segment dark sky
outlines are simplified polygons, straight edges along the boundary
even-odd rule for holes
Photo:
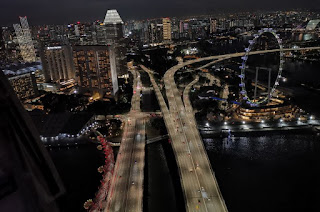
[[[7,25],[18,22],[18,16],[28,16],[29,23],[32,25],[37,24],[56,24],[69,23],[77,21],[91,21],[103,18],[107,9],[117,9],[121,16],[125,20],[135,18],[139,19],[157,17],[208,14],[225,10],[229,10],[237,9],[244,10],[248,9],[252,10],[259,9],[275,9],[308,8],[320,8],[319,0],[218,0],[132,0],[0,0],[0,25]]]

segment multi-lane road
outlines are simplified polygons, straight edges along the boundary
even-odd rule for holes
[[[179,108],[170,101],[175,102],[174,98],[168,96],[168,92],[167,95],[168,101],[172,108],[174,109],[169,111],[160,90],[153,77],[152,72],[143,66],[141,66],[149,75],[161,108],[166,125],[170,136],[172,140],[172,144],[177,162],[178,165],[183,192],[186,203],[186,207],[187,211],[227,211],[224,202],[220,197],[220,193],[217,188],[215,193],[210,192],[210,190],[206,190],[205,186],[210,189],[217,186],[213,178],[207,180],[206,175],[212,175],[212,171],[203,161],[200,157],[192,156],[192,154],[201,154],[199,150],[200,147],[190,139],[194,133],[193,131],[186,133],[185,124],[179,116],[179,111],[175,108]],[[179,109],[182,109],[180,104]],[[165,89],[170,89],[169,87]]]
[[[186,110],[181,98],[181,93],[177,88],[174,78],[176,71],[186,65],[182,63],[169,69],[164,76],[164,82],[166,90],[166,97],[167,95],[171,115],[174,120],[177,133],[180,141],[177,141],[181,144],[178,151],[180,155],[187,155],[189,159],[179,166],[189,167],[189,178],[186,183],[185,194],[188,212],[196,210],[203,211],[227,211],[227,209],[219,189],[204,147],[195,122],[192,110]]]
[[[131,110],[127,117],[123,137],[117,158],[113,176],[109,193],[106,203],[105,211],[113,211],[111,212],[123,211],[142,212],[143,208],[143,187],[144,177],[145,155],[145,114],[140,112],[140,93],[142,86],[139,72],[135,70],[131,70],[134,77],[133,94],[131,102]]]

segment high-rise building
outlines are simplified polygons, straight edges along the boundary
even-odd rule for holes
[[[124,37],[124,33],[123,24],[124,24],[117,10],[108,10],[105,17],[104,21],[104,25],[106,29],[107,38],[107,42],[110,44],[111,44],[118,41],[120,39]]]
[[[17,96],[21,101],[23,101],[30,98],[35,97],[38,95],[38,90],[35,77],[35,73],[33,72],[28,72],[30,73],[26,73],[15,75],[9,75],[7,76],[11,85]]]
[[[159,43],[163,42],[163,24],[161,23],[151,22],[148,27],[148,38],[149,36],[148,42],[151,43]]]
[[[178,19],[176,18],[172,18],[171,21],[171,25],[172,39],[178,39],[180,38],[179,33],[179,23],[180,23]]]
[[[40,57],[42,62],[43,70],[46,82],[50,82],[65,81],[75,78],[75,74],[74,69],[72,57],[72,51],[70,46],[51,46],[49,47],[43,47],[40,52]]]
[[[179,32],[182,33],[184,32],[184,22],[182,21],[180,21],[179,26]]]
[[[210,19],[210,34],[215,33],[217,30],[217,20],[214,19]]]
[[[105,16],[103,26],[99,26],[101,34],[100,38],[104,36],[105,36],[105,41],[107,45],[114,45],[115,61],[116,71],[118,76],[120,77],[127,74],[127,70],[126,63],[127,65],[126,51],[126,47],[124,41],[124,23],[121,18],[117,10],[108,10]]]
[[[104,24],[103,23],[95,25],[96,40],[96,44],[99,45],[107,45],[107,30]]]
[[[5,44],[3,37],[2,28],[0,28],[0,61],[2,61],[6,60]]]
[[[35,127],[31,119],[19,101],[4,74],[0,70],[0,103],[1,107],[0,114],[0,124],[1,126],[0,135],[0,192],[1,196],[0,201],[0,211],[21,211],[30,212],[34,211],[55,212],[59,211],[58,207],[56,203],[56,199],[63,194],[64,190],[62,183],[51,159],[47,151],[40,140],[40,136]]]
[[[21,55],[25,63],[26,62],[34,62],[37,60],[33,43],[29,27],[26,15],[25,17],[20,17],[19,16],[21,25],[19,24],[14,24],[13,27],[14,27],[17,38],[19,44]]]
[[[169,18],[164,18],[162,19],[163,27],[163,40],[166,41],[170,41],[172,40],[171,31],[171,22]]]
[[[127,73],[128,75],[127,60],[126,54],[127,52],[126,44],[123,40],[118,42],[113,45],[114,46],[115,56],[115,62],[116,70],[118,77],[124,77]]]
[[[118,82],[116,68],[115,55],[115,51],[113,46],[73,46],[73,58],[75,70],[76,81],[79,87],[84,90],[88,90],[94,93],[99,93],[100,97],[106,95],[115,95],[118,90]]]

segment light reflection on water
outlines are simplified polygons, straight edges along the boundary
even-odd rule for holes
[[[317,180],[320,179],[320,138],[316,136],[309,134],[294,135],[290,134],[269,134],[264,136],[236,137],[231,141],[226,138],[215,138],[203,139],[208,155],[210,161],[215,172],[221,190],[227,205],[230,212],[253,211],[293,211],[300,209],[315,211],[320,211],[316,199],[320,197],[320,185]],[[297,197],[297,193],[301,193],[305,195]],[[251,205],[242,204],[246,202]]]

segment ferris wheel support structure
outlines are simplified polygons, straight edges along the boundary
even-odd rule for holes
[[[241,82],[239,85],[241,88],[240,94],[243,96],[243,100],[252,107],[261,106],[259,105],[268,101],[269,102],[278,85],[280,80],[282,76],[281,75],[283,68],[283,62],[284,64],[283,55],[284,55],[283,50],[282,41],[279,36],[272,28],[265,28],[263,29],[258,31],[258,34],[255,34],[253,40],[249,40],[249,47],[245,49],[245,54],[242,58],[241,56],[242,61],[242,65],[239,68],[241,69],[241,73],[239,76],[241,80]],[[247,67],[246,65],[250,52],[252,49],[257,40],[261,35],[265,34],[269,33],[273,35],[276,39],[278,43],[280,51],[279,55],[280,57],[279,68],[276,80],[274,84],[271,89],[271,70],[269,69],[268,89],[268,93],[266,97],[261,100],[257,100],[257,89],[258,71],[259,67],[257,67],[256,72],[255,86],[254,95],[254,99],[250,99],[247,94],[247,91],[245,87],[245,71]],[[262,69],[264,68],[259,68]]]

